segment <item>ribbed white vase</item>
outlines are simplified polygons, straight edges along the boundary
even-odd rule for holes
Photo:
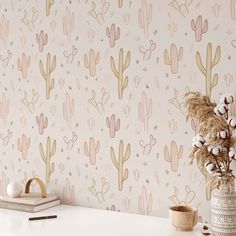
[[[218,236],[236,236],[236,195],[234,185],[230,187],[231,186],[223,184],[218,188],[220,189],[215,189],[212,194],[211,203],[211,219],[213,235]]]

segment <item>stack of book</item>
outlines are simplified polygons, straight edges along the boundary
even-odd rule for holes
[[[60,201],[57,196],[52,194],[48,194],[46,198],[41,198],[41,195],[38,193],[31,193],[27,194],[23,194],[19,197],[15,198],[13,198],[6,196],[0,196],[0,208],[23,211],[30,212],[37,212],[46,209],[56,206],[60,204]]]

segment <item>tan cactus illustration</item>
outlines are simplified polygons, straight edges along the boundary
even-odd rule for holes
[[[2,15],[0,23],[0,39],[5,45],[8,36],[9,34],[9,20],[6,20],[5,16],[3,15]]]
[[[118,0],[118,7],[121,8],[122,8],[123,4],[123,0]]]
[[[53,4],[54,4],[54,0],[46,0],[46,16],[49,16],[50,14],[50,9]]]
[[[196,22],[194,22],[193,18],[191,22],[191,27],[194,32],[195,30],[195,40],[196,42],[200,42],[202,38],[202,34],[206,33],[208,29],[208,21],[206,18],[203,24],[202,26],[202,17],[203,16],[199,15],[196,20]]]
[[[109,91],[108,93],[105,89],[106,88],[102,88],[101,91],[102,96],[100,100],[96,99],[96,93],[93,89],[92,92],[92,96],[89,100],[89,103],[96,108],[99,113],[102,114],[105,112],[105,107],[104,107],[105,105],[108,101],[110,97]]]
[[[7,178],[5,173],[3,170],[1,175],[0,182],[0,195],[2,196],[6,196],[7,194],[7,187],[10,181],[9,182],[9,178]]]
[[[95,165],[96,163],[96,156],[100,149],[100,143],[98,140],[95,145],[95,141],[94,138],[90,137],[89,142],[89,146],[87,142],[84,143],[84,154],[89,157],[89,161],[91,165]]]
[[[181,46],[178,52],[176,45],[173,42],[170,47],[170,53],[168,53],[167,49],[165,49],[164,54],[164,60],[165,64],[170,65],[171,67],[171,73],[176,74],[178,73],[178,64],[181,59],[182,59],[183,55],[183,49]]]
[[[8,66],[9,62],[12,57],[12,54],[10,50],[7,50],[7,54],[3,55],[0,55],[0,59],[2,66],[6,68]]]
[[[70,205],[74,203],[75,195],[75,188],[73,184],[71,184],[69,178],[66,178],[65,182],[65,186],[63,188],[63,193],[62,202],[65,204],[70,204]]]
[[[93,0],[92,3],[92,8],[89,13],[90,13],[90,14],[98,23],[98,24],[102,25],[104,22],[104,17],[108,10],[110,6],[110,3],[109,2],[105,0],[101,0],[101,9],[100,11],[96,11],[96,4]]]
[[[12,133],[8,128],[7,133],[7,134],[0,133],[0,139],[2,140],[2,144],[3,146],[7,146],[9,143],[11,137],[12,139]]]
[[[42,158],[45,163],[46,167],[46,181],[47,183],[50,182],[50,176],[54,171],[55,167],[55,163],[52,163],[51,165],[51,160],[52,156],[56,153],[56,140],[54,140],[52,146],[51,143],[51,138],[49,137],[47,137],[47,143],[44,151],[42,143],[40,143],[39,148],[40,154]]]
[[[105,195],[108,191],[110,187],[109,181],[108,183],[104,177],[101,178],[102,188],[101,186],[100,190],[97,190],[96,186],[96,182],[92,177],[92,186],[89,187],[88,190],[90,192],[94,195],[99,202],[100,203],[106,202],[105,201]]]
[[[22,52],[21,59],[19,57],[17,60],[17,69],[22,72],[22,76],[25,80],[27,77],[28,69],[31,63],[31,58],[29,55],[27,59],[27,57],[24,52],[23,54]]]
[[[38,116],[37,114],[36,119],[36,124],[38,125],[39,129],[39,134],[42,135],[44,131],[44,129],[48,127],[48,119],[45,115],[45,118],[43,113],[42,113]]]
[[[147,96],[145,92],[142,92],[142,99],[140,103],[139,101],[138,112],[138,116],[140,121],[144,124],[144,128],[145,132],[148,132],[149,130],[149,119],[151,118],[152,112],[152,100],[150,97],[149,102]]]
[[[28,18],[28,14],[26,10],[24,10],[24,16],[21,20],[28,28],[31,31],[33,31],[35,27],[35,23],[37,20],[39,15],[39,11],[37,10],[33,7],[32,8],[32,14],[31,18]]]
[[[120,119],[117,119],[116,121],[116,117],[114,113],[110,118],[110,120],[107,116],[106,121],[106,125],[109,129],[109,133],[111,138],[114,138],[115,136],[115,132],[119,130],[120,128]]]
[[[51,75],[51,73],[55,70],[56,66],[56,56],[54,55],[51,63],[51,55],[49,52],[47,55],[46,65],[45,66],[45,71],[43,67],[43,63],[40,59],[39,66],[40,72],[44,79],[46,83],[46,99],[49,99],[50,97],[50,93],[51,91],[54,87],[54,83],[55,83],[54,79],[50,79]]]
[[[44,48],[44,47],[48,42],[48,35],[43,33],[45,32],[42,30],[41,30],[39,34],[37,32],[36,37],[36,41],[38,44],[39,48],[39,52],[42,52]]]
[[[211,96],[211,92],[213,88],[217,85],[218,81],[218,75],[216,72],[212,77],[212,70],[215,65],[218,64],[219,61],[221,56],[221,50],[220,46],[217,46],[214,57],[213,59],[212,50],[212,44],[210,43],[209,42],[207,46],[206,59],[206,64],[204,68],[201,57],[199,52],[197,50],[196,55],[196,61],[199,69],[203,74],[205,76],[205,80],[206,96],[212,97]]]
[[[84,64],[85,68],[88,68],[89,70],[90,77],[91,76],[95,76],[96,74],[96,65],[99,63],[100,59],[100,54],[101,53],[97,52],[95,57],[95,53],[94,50],[90,48],[89,51],[89,55],[85,54],[84,59]]]
[[[0,119],[2,119],[4,127],[5,126],[7,125],[7,117],[9,114],[9,101],[8,97],[6,100],[6,97],[4,93],[2,93],[2,99],[0,101]]]
[[[119,99],[122,99],[123,95],[123,92],[126,87],[127,89],[128,83],[128,76],[125,76],[125,79],[124,76],[124,70],[127,69],[130,64],[130,51],[128,51],[126,56],[124,59],[124,55],[123,48],[121,48],[119,52],[119,57],[117,69],[116,67],[114,59],[111,55],[110,59],[110,63],[113,74],[115,75],[118,80],[118,95]]]
[[[71,40],[71,36],[72,32],[74,29],[75,24],[74,23],[74,14],[73,12],[71,13],[68,7],[67,7],[65,11],[65,17],[64,15],[62,24],[63,28],[63,32],[65,36],[66,35],[68,41],[70,42]]]
[[[172,171],[177,172],[178,170],[179,159],[182,158],[183,154],[183,147],[181,144],[178,149],[176,142],[172,140],[170,146],[170,151],[166,145],[164,148],[164,157],[166,161],[171,163],[171,167]]]
[[[169,196],[169,200],[174,204],[177,206],[182,205],[190,206],[190,204],[194,199],[196,195],[194,191],[193,192],[187,184],[185,187],[185,191],[186,193],[184,198],[182,199],[184,200],[180,200],[178,194],[179,196],[179,191],[177,187],[175,185],[174,188],[174,193],[173,195]]]
[[[30,136],[28,139],[25,134],[22,134],[21,138],[18,138],[17,141],[17,145],[18,151],[22,153],[22,157],[25,161],[27,159],[28,153],[28,149],[30,148],[31,144],[31,140]]]
[[[147,39],[148,37],[148,27],[151,22],[152,18],[152,5],[150,2],[148,6],[147,0],[142,0],[142,6],[139,10],[138,15],[138,19],[139,25],[144,31],[144,35]]]
[[[24,96],[22,100],[21,101],[30,112],[33,113],[35,110],[35,104],[37,103],[39,96],[38,92],[36,92],[33,88],[32,91],[32,96],[31,100],[28,100],[28,95],[26,91],[24,92]]]
[[[189,8],[191,4],[194,1],[192,0],[186,0],[182,2],[184,3],[180,3],[180,1],[178,0],[171,0],[170,4],[169,2],[169,6],[170,6],[177,10],[182,16],[186,17],[189,13]]]
[[[106,34],[109,39],[109,44],[111,48],[112,46],[112,49],[115,45],[115,41],[119,39],[120,37],[120,27],[117,28],[117,30],[115,24],[113,24],[110,26],[110,30],[107,26],[106,30]]]
[[[231,18],[232,20],[236,20],[236,0],[230,0],[230,8]]]
[[[67,121],[67,125],[69,129],[71,126],[71,120],[74,115],[75,106],[74,105],[74,99],[70,97],[72,96],[67,93],[66,94],[66,98],[64,102],[63,103],[63,118]]]
[[[153,199],[152,198],[152,193],[147,194],[147,188],[144,186],[142,186],[142,192],[140,196],[139,197],[138,202],[139,210],[139,214],[146,215],[150,215],[150,214],[152,210]]]
[[[117,168],[118,172],[118,187],[119,191],[122,191],[123,189],[123,184],[128,178],[129,171],[126,167],[124,171],[124,162],[128,160],[130,157],[130,144],[128,144],[126,148],[125,153],[124,152],[124,145],[123,140],[120,140],[119,145],[118,157],[116,160],[115,153],[113,147],[110,148],[110,153],[111,159],[115,167]]]

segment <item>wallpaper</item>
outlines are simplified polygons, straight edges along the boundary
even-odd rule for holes
[[[46,0],[0,0],[0,194],[6,194],[6,186],[10,181],[17,180],[24,184],[31,176],[38,176],[46,183],[49,192],[56,192],[64,203],[110,210],[137,213],[147,215],[168,216],[168,207],[177,204],[185,204],[199,208],[200,220],[209,220],[211,191],[216,184],[209,181],[209,176],[203,176],[195,165],[189,165],[189,154],[193,135],[198,132],[198,124],[194,119],[186,123],[183,104],[183,97],[186,92],[192,90],[199,91],[217,101],[221,93],[235,93],[236,21],[236,0],[214,0],[210,1],[190,0]],[[235,114],[235,103],[231,112]]]

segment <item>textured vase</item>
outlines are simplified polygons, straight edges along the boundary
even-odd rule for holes
[[[236,236],[236,195],[234,185],[232,186],[222,184],[219,188],[220,189],[215,189],[212,194],[211,203],[211,219],[213,235],[218,236]]]

